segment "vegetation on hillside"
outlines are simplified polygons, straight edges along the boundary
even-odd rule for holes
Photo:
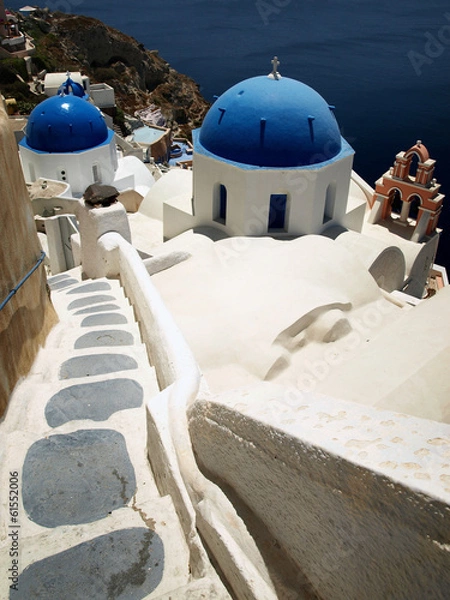
[[[197,84],[190,78],[177,72],[161,58],[156,50],[149,51],[133,38],[92,18],[56,12],[52,13],[47,9],[40,9],[25,19],[18,13],[19,29],[32,37],[36,50],[32,57],[32,72],[34,77],[44,70],[48,72],[81,72],[87,75],[93,83],[106,83],[114,87],[119,118],[123,122],[123,113],[132,114],[137,110],[153,104],[160,108],[169,125],[186,135],[191,129],[200,125],[209,106],[200,93]],[[28,77],[24,61],[20,59],[2,59],[0,63],[0,92],[7,98],[15,98],[22,112],[27,112],[44,98],[31,90],[27,82]]]

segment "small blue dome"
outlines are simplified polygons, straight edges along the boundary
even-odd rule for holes
[[[104,142],[108,136],[108,129],[104,119],[99,109],[84,99],[71,94],[67,95],[62,94],[48,98],[38,105],[30,115],[26,129],[26,139],[28,146],[35,150],[52,153],[58,153],[73,152],[92,148]]]
[[[64,83],[59,87],[58,92],[59,95],[66,94],[64,95],[72,94],[75,96],[83,98],[88,98],[82,85],[74,81],[69,77],[68,77]]]
[[[278,79],[264,76],[258,76],[246,80],[232,87],[219,97],[207,113],[200,131],[199,140],[202,146],[208,151],[219,157],[239,163],[264,167],[294,167],[311,165],[327,161],[336,156],[341,150],[341,137],[338,125],[331,108],[319,94],[307,85],[295,80],[283,77]]]

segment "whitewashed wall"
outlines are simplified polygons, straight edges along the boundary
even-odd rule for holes
[[[450,494],[450,469],[448,463],[450,444],[450,426],[387,411],[381,411],[328,397],[312,394],[288,393],[283,388],[264,384],[242,391],[233,391],[210,400],[197,401],[190,413],[190,428],[193,445],[200,466],[239,497],[256,517],[263,540],[280,548],[280,571],[286,561],[293,561],[298,574],[298,586],[305,577],[320,598],[333,600],[400,599],[447,598],[450,587],[450,521],[448,517]]]
[[[330,222],[324,223],[325,200],[328,186],[332,183],[336,188],[333,223],[342,224],[346,214],[353,156],[345,156],[338,161],[327,163],[318,168],[280,169],[248,169],[239,167],[235,164],[199,154],[194,154],[194,165],[193,192],[194,198],[194,225],[213,225],[231,235],[266,235],[271,194],[286,194],[288,198],[285,232],[290,235],[301,235],[321,232]],[[214,187],[222,183],[227,189],[227,217],[225,226],[214,221],[213,207]]]
[[[111,184],[114,179],[114,174],[117,167],[117,160],[113,136],[110,142],[89,150],[73,153],[60,153],[62,154],[37,152],[20,145],[19,149],[26,182],[32,182],[40,177],[50,179],[62,180],[61,171],[65,171],[66,180],[70,185],[73,195],[81,195],[90,184],[95,183],[93,169],[93,165],[97,165],[102,184]]]

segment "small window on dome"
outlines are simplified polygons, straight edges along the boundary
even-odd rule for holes
[[[227,215],[227,191],[226,187],[222,184],[216,184],[214,189],[213,208],[213,220],[219,223],[225,224]]]
[[[269,220],[268,221],[268,231],[286,231],[287,198],[287,194],[272,194],[270,197]]]

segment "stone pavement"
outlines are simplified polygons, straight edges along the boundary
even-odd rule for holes
[[[74,271],[49,278],[53,302],[61,320],[53,330],[27,378],[17,386],[0,429],[1,489],[0,510],[0,598],[74,600],[79,599],[216,598],[215,585],[207,592],[208,582],[191,584],[188,551],[171,498],[159,495],[146,455],[146,422],[145,403],[159,392],[154,370],[148,362],[131,309],[117,281],[105,279],[81,282]]]

